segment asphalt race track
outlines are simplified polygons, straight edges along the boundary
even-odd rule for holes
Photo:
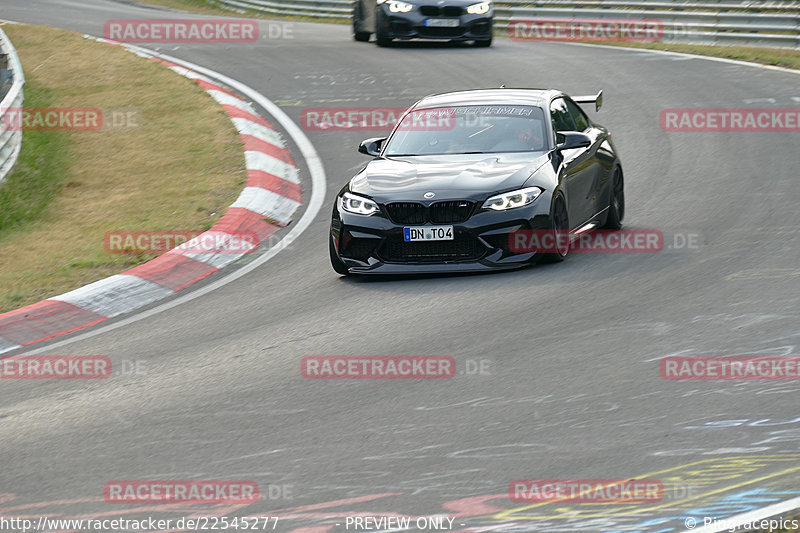
[[[800,355],[800,249],[797,133],[664,133],[658,115],[665,108],[798,107],[799,75],[726,62],[604,47],[497,39],[490,49],[413,42],[387,49],[353,41],[348,26],[261,21],[262,34],[273,24],[290,24],[292,38],[261,38],[255,45],[193,44],[147,46],[240,80],[272,100],[299,124],[302,109],[313,107],[405,107],[428,93],[478,87],[554,87],[575,95],[605,90],[604,108],[589,115],[613,131],[626,174],[627,229],[655,229],[664,233],[664,251],[646,254],[573,254],[564,263],[495,274],[367,279],[340,278],[330,268],[326,241],[331,205],[336,193],[366,159],[355,151],[359,141],[380,131],[306,131],[323,160],[327,177],[326,201],[309,228],[288,248],[240,279],[184,304],[112,330],[47,349],[44,354],[106,355],[120,368],[139,364],[140,371],[89,382],[70,380],[4,380],[0,397],[0,516],[73,517],[279,516],[277,532],[308,528],[307,533],[354,531],[348,516],[455,516],[450,531],[484,527],[505,531],[685,531],[685,517],[726,517],[800,496],[799,381],[667,381],[658,374],[662,356]],[[249,506],[157,506],[108,504],[102,489],[111,480],[252,480],[260,484],[261,500]],[[311,355],[445,355],[456,359],[457,376],[440,380],[313,380],[300,375],[300,358]],[[514,503],[506,495],[512,479],[627,479],[658,478],[668,487],[661,502],[641,504]],[[113,0],[1,0],[0,18],[60,27],[100,36],[107,19],[186,18],[185,14]],[[309,188],[308,173],[298,155],[304,187]]]

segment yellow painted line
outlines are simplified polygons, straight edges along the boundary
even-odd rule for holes
[[[530,520],[580,518],[591,518],[612,517],[621,515],[638,514],[676,506],[769,479],[800,471],[800,466],[787,469],[757,478],[748,480],[741,483],[724,487],[681,500],[667,502],[660,505],[644,507],[640,505],[633,505],[618,507],[613,512],[589,511],[580,511],[581,507],[609,505],[607,504],[593,503],[564,506],[564,501],[547,501],[505,510],[491,516],[491,518],[502,520]],[[786,455],[751,456],[732,457],[721,459],[707,459],[647,474],[633,479],[659,479],[658,475],[687,469],[698,465],[712,463],[732,463],[743,462],[742,467],[754,463],[765,462],[780,462],[791,461],[795,464],[800,458],[799,454],[788,454]],[[561,514],[551,515],[519,515],[513,514],[548,505],[559,505],[557,510]],[[685,486],[694,483],[706,483],[708,479],[700,478],[694,481],[690,478],[681,481]],[[740,477],[767,465],[765,464],[730,477]]]

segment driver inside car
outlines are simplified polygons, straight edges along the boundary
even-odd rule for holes
[[[496,144],[493,148],[494,151],[501,152],[532,151],[538,151],[544,149],[544,140],[540,121],[530,120],[511,119],[506,129],[506,133],[503,140]]]

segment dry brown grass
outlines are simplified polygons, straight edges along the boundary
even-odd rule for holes
[[[210,228],[237,196],[246,181],[242,144],[233,126],[220,106],[193,82],[152,61],[142,59],[122,49],[84,39],[79,34],[38,26],[6,24],[3,28],[17,48],[27,80],[26,90],[52,95],[51,106],[134,110],[140,119],[140,127],[94,132],[50,132],[46,135],[65,135],[70,137],[57,194],[36,220],[0,232],[0,312],[53,296],[123,270],[150,257],[109,254],[103,248],[103,235],[110,230],[194,230]]]

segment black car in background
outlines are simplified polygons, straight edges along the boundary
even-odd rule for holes
[[[414,38],[474,41],[476,46],[490,46],[492,41],[492,27],[494,8],[491,0],[480,1],[475,0],[356,0],[353,13],[353,29],[355,41],[367,41],[374,32],[378,46],[390,46],[393,39],[410,39]]]
[[[602,94],[572,98],[557,90],[501,89],[454,92],[426,97],[407,110],[389,137],[364,140],[358,150],[374,157],[339,191],[333,208],[329,239],[330,257],[334,270],[341,274],[386,274],[469,271],[516,268],[538,260],[562,261],[569,251],[571,238],[596,228],[620,229],[624,215],[623,172],[609,131],[591,120],[576,103],[602,105]],[[548,248],[515,246],[526,233],[529,237],[559,235]]]

